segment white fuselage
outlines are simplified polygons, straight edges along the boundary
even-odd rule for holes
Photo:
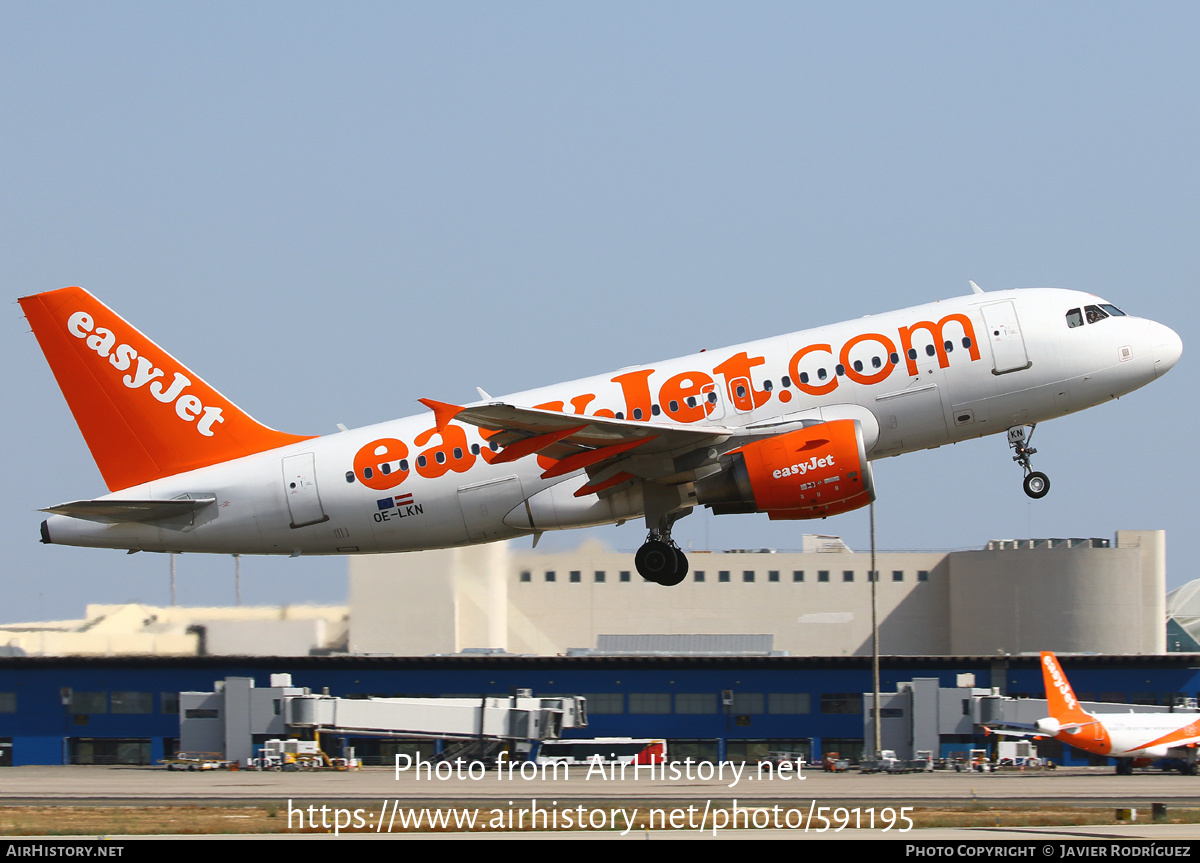
[[[1149,320],[1120,314],[1086,325],[1067,326],[1067,312],[1103,302],[1090,294],[1054,289],[1030,289],[970,295],[505,396],[504,403],[649,422],[736,429],[809,420],[856,418],[861,424],[869,458],[875,459],[987,435],[1087,408],[1137,389],[1164,373],[1180,357],[1180,339],[1168,328]],[[216,495],[216,504],[202,508],[190,523],[159,526],[137,523],[107,524],[55,515],[45,525],[53,543],[161,551],[284,554],[371,553],[437,548],[513,537],[535,531],[602,524],[639,516],[643,509],[639,487],[605,497],[573,495],[583,483],[582,472],[542,480],[537,456],[492,465],[473,449],[488,447],[478,428],[454,423],[439,433],[430,412],[303,442],[121,490],[110,499],[165,500],[187,495]],[[392,447],[406,453],[411,466],[401,482],[386,488],[369,488],[353,473],[356,456],[369,448]]]

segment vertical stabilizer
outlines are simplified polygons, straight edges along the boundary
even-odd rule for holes
[[[1040,655],[1046,694],[1050,715],[1062,725],[1084,723],[1092,721],[1092,716],[1081,708],[1071,686],[1054,653],[1049,651],[1043,651]]]
[[[279,432],[261,425],[98,300],[77,286],[22,298],[20,304],[110,491],[253,454],[307,439]]]

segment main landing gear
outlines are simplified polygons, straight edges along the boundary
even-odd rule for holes
[[[1030,458],[1038,451],[1029,446],[1036,423],[1028,427],[1030,432],[1026,435],[1025,426],[1016,426],[1008,429],[1008,443],[1015,453],[1012,459],[1020,464],[1025,474],[1023,485],[1024,492],[1031,498],[1039,499],[1045,496],[1050,488],[1050,481],[1045,473],[1031,470]]]
[[[639,549],[635,557],[635,565],[640,575],[647,580],[665,586],[676,586],[684,580],[689,571],[689,564],[686,556],[671,539],[670,526],[679,515],[670,514],[660,519],[657,527],[650,530],[647,539]]]

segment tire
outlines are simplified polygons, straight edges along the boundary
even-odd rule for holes
[[[1046,496],[1050,488],[1050,482],[1046,474],[1034,471],[1027,475],[1023,482],[1023,488],[1026,495],[1033,499],[1040,499]]]
[[[658,540],[652,540],[644,543],[639,549],[635,557],[635,567],[643,578],[654,583],[663,584],[674,577],[678,566],[677,553],[673,546]]]
[[[676,560],[676,565],[673,574],[664,577],[658,581],[659,584],[670,587],[680,584],[686,577],[689,571],[689,566],[686,554],[674,548]]]

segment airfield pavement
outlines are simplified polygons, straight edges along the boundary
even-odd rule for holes
[[[381,766],[346,772],[169,771],[161,767],[28,766],[0,769],[0,806],[181,805],[274,805],[283,817],[290,806],[327,805],[372,812],[391,804],[403,807],[472,805],[520,808],[534,800],[546,807],[692,806],[729,806],[732,801],[749,808],[828,806],[869,808],[995,806],[1134,808],[1139,814],[1134,824],[1062,827],[922,828],[918,818],[911,833],[847,829],[838,836],[810,834],[805,838],[959,840],[1101,841],[1115,837],[1200,841],[1200,824],[1149,824],[1152,802],[1174,809],[1200,809],[1200,778],[1153,772],[1119,777],[1106,768],[1067,768],[1038,772],[879,774],[803,772],[804,779],[752,778],[750,765],[735,785],[728,771],[723,781],[717,778],[587,778],[587,767],[572,768],[569,777],[510,778],[489,770],[478,779],[433,779]],[[798,830],[724,830],[716,838],[802,838]],[[624,838],[698,838],[704,831],[675,830],[653,831],[635,830]],[[620,832],[549,833],[556,838],[619,838]],[[470,833],[471,838],[533,838],[534,833]]]

